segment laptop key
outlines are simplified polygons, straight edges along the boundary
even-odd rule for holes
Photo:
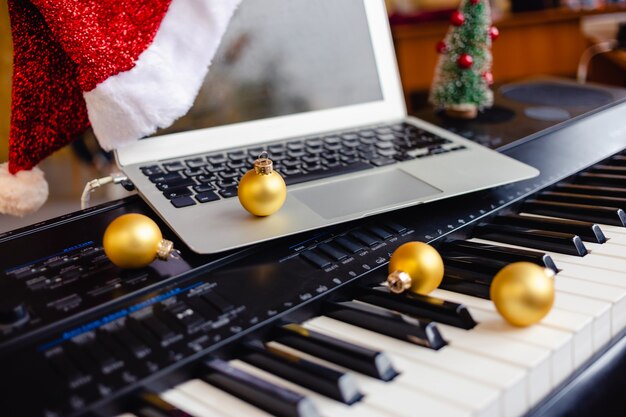
[[[174,207],[179,208],[195,205],[197,203],[189,196],[182,196],[180,197],[174,198],[170,200],[172,204]]]
[[[360,171],[372,168],[373,166],[364,162],[357,162],[352,164],[338,166],[324,170],[300,174],[290,175],[284,179],[287,185],[291,185],[330,177],[338,175],[346,174]]]
[[[207,184],[211,182],[216,181],[218,180],[217,176],[212,174],[207,174],[209,175],[201,175],[195,178],[199,181],[199,182],[203,184]]]
[[[236,178],[237,178],[241,175],[240,174],[238,170],[226,170],[219,173],[219,177],[225,180]]]
[[[203,185],[194,186],[193,188],[196,193],[203,193],[209,191],[213,191],[214,189],[213,185],[209,184],[201,184]]]
[[[226,180],[222,181],[218,181],[216,184],[219,188],[224,189],[237,186],[237,181],[233,180]]]
[[[187,168],[183,163],[179,161],[175,161],[175,162],[164,163],[163,165],[165,169],[169,172],[174,172],[181,171]]]
[[[219,200],[219,197],[215,192],[211,191],[206,191],[201,193],[200,193],[195,196],[196,200],[201,203],[204,203],[212,201]]]
[[[152,165],[154,166],[142,167],[140,168],[143,174],[147,176],[160,175],[165,173],[162,168],[156,165]]]
[[[384,166],[394,164],[397,162],[395,159],[387,157],[383,157],[381,158],[377,158],[370,161],[373,165],[378,166]]]
[[[166,198],[171,199],[176,198],[182,196],[188,196],[192,194],[192,192],[186,187],[182,187],[178,188],[175,188],[164,191],[163,194]]]
[[[212,155],[206,158],[212,164],[221,164],[227,161],[227,158],[222,154],[215,154],[217,155]]]
[[[155,183],[162,183],[177,179],[182,178],[180,174],[178,172],[174,172],[172,173],[167,173],[150,175],[148,178],[151,182]]]
[[[201,168],[187,169],[183,171],[183,175],[187,177],[193,177],[205,174],[205,171],[200,167]]]
[[[237,187],[230,187],[219,191],[219,193],[222,197],[227,198],[231,198],[237,196]]]
[[[174,188],[184,187],[196,185],[195,181],[191,178],[181,178],[173,180],[167,182],[159,183],[155,186],[161,191],[165,191]]]

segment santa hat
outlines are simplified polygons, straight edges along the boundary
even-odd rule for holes
[[[38,209],[47,199],[48,189],[42,172],[35,166],[44,158],[74,140],[91,125],[100,144],[107,151],[133,142],[171,124],[189,110],[197,94],[229,21],[240,0],[8,0],[14,48],[14,64],[9,159],[8,163],[0,164],[0,213],[22,215]]]

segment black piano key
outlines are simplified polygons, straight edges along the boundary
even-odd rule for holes
[[[622,187],[626,182],[626,175],[606,174],[585,172],[578,175],[574,180],[575,183],[593,185],[615,187]]]
[[[459,254],[452,252],[443,255],[444,267],[444,277],[456,277],[470,281],[482,283],[486,285],[490,285],[495,275],[500,270],[506,266],[508,262],[492,259],[474,255]]]
[[[530,262],[550,269],[557,273],[558,269],[551,256],[541,252],[520,249],[460,240],[446,242],[439,250],[444,254],[449,251],[468,254],[473,254],[488,258],[504,261],[509,263],[516,262]]]
[[[593,195],[588,195],[572,193],[567,193],[552,191],[547,191],[539,194],[536,198],[538,200],[556,201],[568,203],[589,205],[590,206],[608,206],[613,207],[626,208],[626,198],[612,197]]]
[[[264,346],[260,343],[246,343],[245,352],[239,358],[244,361],[277,376],[336,400],[349,405],[359,401],[363,396],[359,390],[356,381],[352,375],[306,360],[281,349],[269,346]]]
[[[606,243],[606,238],[599,225],[593,223],[574,220],[546,218],[530,216],[524,216],[516,214],[508,214],[495,217],[492,221],[493,223],[532,228],[535,229],[566,233],[571,233],[579,236],[585,241],[589,241],[595,243]]]
[[[426,318],[435,322],[447,324],[456,327],[464,329],[472,329],[476,324],[469,311],[464,305],[425,295],[410,293],[410,292],[400,295],[391,293],[387,287],[380,286],[372,288],[364,287],[359,288],[355,299],[371,304],[379,306],[413,316]]]
[[[298,324],[287,324],[276,329],[277,336],[275,340],[280,343],[311,355],[384,381],[388,381],[396,377],[398,373],[394,368],[388,356],[384,353],[349,343],[308,329]]]
[[[618,164],[614,165],[600,164],[592,166],[589,170],[589,172],[603,174],[607,174],[626,175],[626,166],[622,166]]]
[[[426,320],[419,320],[406,315],[361,303],[350,301],[345,302],[326,302],[324,314],[329,317],[398,339],[422,346],[437,350],[447,344],[440,334],[435,324]]]
[[[299,394],[276,385],[238,369],[220,359],[210,359],[203,362],[205,372],[201,377],[206,382],[223,390],[273,415],[281,417],[318,417],[319,413],[311,400]]]
[[[473,231],[474,236],[499,242],[555,252],[576,256],[583,256],[587,254],[587,250],[579,236],[573,234],[547,231],[511,226],[482,223],[475,227]]]
[[[612,157],[611,157],[609,161],[610,164],[613,165],[617,165],[626,166],[626,155],[616,155]]]
[[[439,288],[454,292],[460,293],[472,296],[489,300],[490,298],[490,286],[481,283],[469,281],[455,277],[445,276]]]
[[[521,211],[528,213],[585,221],[618,226],[622,227],[626,226],[626,213],[622,209],[615,207],[604,207],[558,202],[541,201],[532,199],[524,202]]]
[[[610,197],[626,198],[626,184],[624,184],[624,188],[614,187],[606,187],[589,185],[564,183],[558,183],[553,188],[554,191],[570,193],[575,193],[591,195],[598,195]]]

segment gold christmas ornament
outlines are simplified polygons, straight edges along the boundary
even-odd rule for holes
[[[499,314],[510,324],[521,327],[532,325],[538,322],[549,313],[552,307],[555,295],[553,278],[554,274],[551,269],[541,267],[535,264],[527,262],[517,262],[508,265],[500,270],[493,279],[490,290],[490,296]]]
[[[105,231],[103,238],[103,245],[105,253],[112,263],[123,269],[133,269],[142,268],[148,265],[157,258],[164,260],[168,259],[173,249],[173,242],[164,239],[158,225],[151,219],[144,215],[132,213],[122,215],[111,222]]]
[[[280,174],[273,170],[273,164],[264,151],[254,163],[254,168],[250,170],[241,178],[238,188],[238,197],[241,204],[247,211],[256,216],[268,216],[279,210],[283,205],[286,198],[286,185],[284,180]]]
[[[412,292],[426,295],[438,287],[442,280],[444,275],[444,265],[441,257],[435,248],[425,243],[419,242],[409,242],[398,247],[391,257],[389,265],[389,274],[387,279],[387,283],[391,291],[398,294],[410,289]]]

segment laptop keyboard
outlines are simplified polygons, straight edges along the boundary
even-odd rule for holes
[[[464,149],[465,147],[409,124],[399,123],[337,134],[303,139],[296,139],[219,153],[168,161],[139,168],[175,207],[179,208],[237,196],[238,180],[253,166],[255,160],[265,150],[274,164],[274,169],[282,175],[287,185],[291,185],[393,164],[404,161]]]

